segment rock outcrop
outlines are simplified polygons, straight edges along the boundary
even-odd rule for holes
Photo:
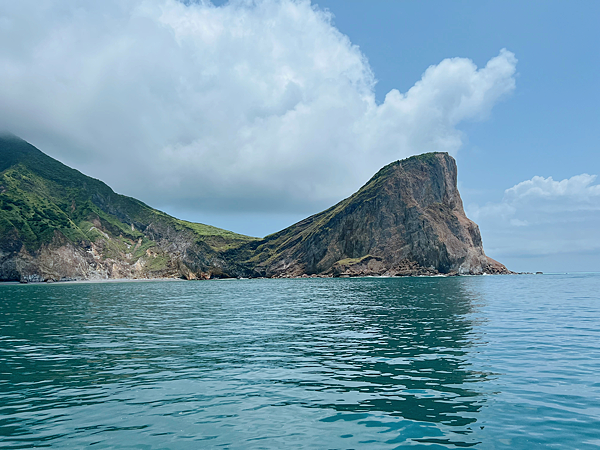
[[[247,263],[257,275],[271,277],[308,275],[313,274],[340,276],[379,275],[393,276],[408,275],[510,273],[505,267],[485,255],[479,230],[476,224],[466,217],[457,187],[457,167],[454,159],[446,153],[427,153],[390,164],[382,169],[358,192],[329,209],[306,219],[261,241],[248,244],[254,250]]]
[[[0,136],[0,280],[43,281],[125,278],[172,278],[199,279],[221,277],[363,276],[368,275],[397,276],[415,275],[509,273],[505,266],[485,256],[478,227],[466,217],[456,185],[457,172],[455,160],[445,153],[429,153],[393,163],[383,168],[358,192],[329,209],[263,239],[248,237],[210,226],[178,220],[135,199],[117,194],[101,181],[88,177],[51,158],[24,141],[13,136]]]

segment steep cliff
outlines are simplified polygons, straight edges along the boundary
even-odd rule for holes
[[[253,250],[248,255],[247,264],[260,276],[299,276],[305,274],[317,274],[339,276],[374,275],[392,275],[509,273],[505,267],[485,255],[478,226],[466,217],[457,187],[457,170],[455,160],[446,153],[428,153],[392,163],[382,169],[356,193],[326,211],[312,216],[282,231],[246,245]]]
[[[401,275],[509,273],[504,266],[485,256],[478,227],[466,217],[456,185],[457,172],[455,160],[445,153],[429,153],[393,163],[383,168],[355,194],[327,210],[263,239],[248,237],[210,226],[178,220],[135,199],[117,194],[103,182],[89,177],[51,158],[26,142],[13,136],[0,136],[0,281],[15,280],[37,281],[83,279],[180,277],[188,279],[246,276],[251,277]]]

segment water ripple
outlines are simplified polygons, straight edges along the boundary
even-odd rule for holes
[[[0,285],[0,445],[7,449],[40,446],[76,448],[92,444],[97,448],[397,448],[407,445],[431,448],[528,448],[533,445],[566,448],[598,448],[600,443],[600,360],[598,275],[392,279],[267,280],[29,285]]]

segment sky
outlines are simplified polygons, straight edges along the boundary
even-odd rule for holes
[[[315,1],[267,0],[246,1],[108,0],[99,3],[79,0],[24,0],[0,3],[0,127],[27,140],[51,156],[110,185],[117,192],[140,199],[179,218],[206,223],[249,235],[264,236],[329,207],[359,189],[382,165],[427,151],[447,151],[457,159],[459,187],[467,215],[479,224],[486,253],[516,271],[600,271],[600,154],[600,59],[599,2],[515,1]]]

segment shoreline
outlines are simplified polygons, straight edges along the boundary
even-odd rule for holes
[[[329,276],[305,276],[261,277],[239,277],[199,279],[191,280],[183,278],[173,278],[169,277],[159,278],[121,278],[99,279],[66,280],[50,281],[30,281],[26,282],[16,281],[0,281],[0,286],[5,285],[32,285],[77,284],[128,283],[145,282],[154,282],[158,281],[167,282],[212,281],[235,281],[258,280],[283,280],[326,279],[363,279],[367,278],[388,279],[417,278],[443,278],[466,277],[500,276],[511,275],[536,275],[536,272],[516,272],[508,274],[447,274],[394,276],[376,275],[346,276],[335,277]],[[546,275],[581,274],[592,274],[600,272],[560,272],[556,273],[546,273]]]
[[[69,284],[88,284],[117,283],[140,282],[166,281],[164,282],[189,281],[181,278],[154,278],[146,279],[124,278],[115,278],[113,279],[92,279],[70,280],[46,281],[30,281],[26,282],[16,281],[0,281],[0,286],[5,285],[38,285]]]

